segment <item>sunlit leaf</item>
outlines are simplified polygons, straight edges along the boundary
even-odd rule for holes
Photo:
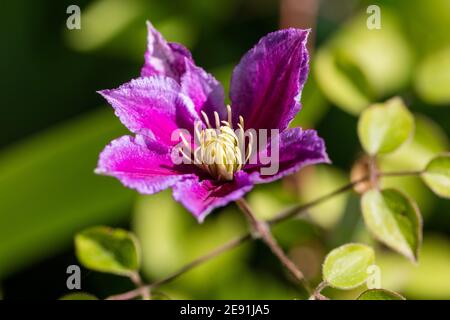
[[[382,1],[394,7],[397,15],[401,18],[405,30],[408,34],[411,45],[414,46],[413,50],[416,54],[421,55],[436,51],[440,48],[450,45],[450,34],[446,31],[450,29],[450,2],[446,0],[429,0],[425,1],[419,0],[397,0],[395,1]],[[432,36],[430,36],[430,30],[434,30]]]
[[[410,170],[415,171],[422,170],[435,155],[446,151],[449,147],[448,139],[444,130],[434,121],[422,114],[414,114],[414,118],[415,126],[412,140],[409,142],[404,144],[392,153],[385,155],[379,159],[380,167],[381,170]]]
[[[358,134],[362,145],[367,152],[372,155],[389,153],[395,150],[403,144],[412,134],[414,126],[414,119],[412,115],[405,106],[403,102],[400,98],[392,98],[384,103],[376,104],[365,110],[361,115],[358,124]]]
[[[359,244],[347,244],[331,251],[327,256],[323,265],[323,279],[331,286],[340,289],[352,289],[364,283],[368,277],[367,268],[373,264],[375,260],[375,255],[373,249],[367,245]]]
[[[106,227],[93,227],[77,234],[75,238],[75,245],[77,258],[85,267],[93,270],[103,272],[129,276],[135,273],[140,268],[140,250],[139,245],[134,235],[122,229],[114,229]]]
[[[361,199],[361,207],[365,223],[370,232],[380,241],[413,261],[417,261],[418,253],[422,238],[422,220],[416,204],[410,199],[395,189],[386,189],[381,191],[373,189],[366,192]]]
[[[446,153],[438,156],[431,160],[427,166],[425,170],[421,175],[425,183],[438,195],[446,198],[450,198],[450,153]]]
[[[412,58],[409,47],[399,27],[395,17],[388,8],[382,6],[382,28],[378,30],[369,30],[366,25],[367,17],[366,13],[357,16],[337,31],[331,40],[319,49],[316,55],[313,70],[319,85],[326,96],[335,104],[346,111],[356,115],[373,102],[384,96],[392,94],[406,85],[409,79]]]
[[[58,300],[98,300],[98,298],[91,294],[82,292],[76,292],[74,293],[70,293],[63,296]]]
[[[424,59],[419,66],[415,76],[415,88],[422,99],[429,103],[442,105],[450,103],[450,47],[439,51],[434,52]]]
[[[142,2],[134,0],[125,2],[118,0],[98,0],[90,4],[87,8],[83,8],[81,22],[81,30],[66,30],[66,38],[70,46],[81,51],[87,51],[94,50],[104,45],[131,24],[134,20],[138,18],[143,9]]]
[[[399,294],[395,292],[384,289],[369,289],[361,294],[357,299],[358,300],[406,300],[404,297]]]
[[[384,172],[405,171],[422,171],[426,166],[436,155],[444,152],[449,149],[448,139],[444,130],[436,123],[429,118],[421,114],[414,114],[415,120],[415,127],[413,139],[409,142],[404,144],[397,150],[378,159],[379,167],[380,171]],[[380,181],[383,188],[394,188],[405,192],[416,201],[424,217],[433,213],[432,207],[436,204],[436,199],[432,191],[421,181],[420,176],[402,176],[385,178]]]
[[[345,110],[353,114],[358,114],[363,109],[371,103],[372,99],[359,90],[353,82],[351,78],[339,69],[336,62],[331,49],[325,47],[317,52],[314,62],[313,70],[315,74],[320,87],[324,93],[331,101]]]

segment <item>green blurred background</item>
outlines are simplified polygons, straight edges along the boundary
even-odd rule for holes
[[[282,26],[313,26],[311,73],[302,97],[303,109],[292,125],[316,128],[326,141],[332,165],[307,168],[283,181],[256,187],[247,197],[260,217],[269,218],[286,206],[311,200],[348,182],[350,168],[361,152],[356,133],[357,114],[369,104],[396,95],[401,95],[417,116],[415,138],[393,154],[382,159],[382,168],[389,170],[419,170],[436,153],[449,150],[450,114],[450,0],[349,1],[281,0],[159,0],[106,0],[84,1],[17,0],[3,3],[0,15],[0,33],[3,45],[0,56],[2,98],[1,102],[0,171],[0,294],[5,299],[56,299],[66,292],[66,266],[77,263],[73,249],[73,235],[82,228],[99,224],[124,227],[137,233],[143,245],[144,276],[146,280],[158,279],[218,245],[246,231],[245,221],[233,206],[216,211],[201,225],[180,205],[171,198],[170,192],[144,197],[124,188],[114,179],[93,175],[98,153],[112,139],[127,132],[95,90],[115,87],[139,75],[146,43],[145,20],[149,20],[171,41],[181,42],[191,49],[196,62],[215,75],[227,89],[232,69],[242,55],[265,34]],[[450,203],[436,197],[415,177],[385,179],[382,183],[402,188],[418,202],[425,220],[424,241],[418,266],[413,266],[404,258],[373,242],[362,224],[358,195],[348,193],[311,210],[305,218],[279,224],[274,230],[279,242],[313,282],[319,281],[322,259],[330,249],[350,241],[367,242],[377,247],[377,263],[382,269],[382,286],[399,292],[412,299],[450,299]],[[302,298],[302,293],[264,246],[257,243],[248,243],[186,274],[160,290],[171,298],[282,299]],[[132,288],[128,280],[83,269],[82,289],[103,297]],[[71,3],[81,6],[81,30],[68,30],[66,9]],[[366,7],[374,3],[381,7],[381,30],[368,30]],[[358,290],[344,292],[326,289],[324,294],[345,299],[357,296]]]

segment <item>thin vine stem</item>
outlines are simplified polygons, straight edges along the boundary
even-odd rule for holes
[[[237,247],[246,242],[253,239],[253,235],[249,232],[220,246],[208,253],[198,258],[193,260],[176,271],[165,277],[150,284],[145,284],[133,290],[120,294],[110,296],[105,299],[109,300],[129,300],[141,296],[145,291],[148,292],[152,289],[168,283],[174,280],[185,273],[223,253]],[[301,205],[297,205],[281,212],[273,218],[266,221],[265,222],[269,227],[298,216],[313,207],[327,201],[335,196],[350,190],[357,185],[368,180],[369,175],[351,182],[333,191],[310,202]],[[382,177],[419,176],[423,171],[398,171],[396,172],[379,172],[377,176]]]
[[[366,181],[370,176],[364,176],[364,177],[349,183],[339,188],[312,201],[305,204],[297,205],[292,207],[277,215],[273,218],[268,220],[267,223],[270,225],[274,225],[289,219],[293,218],[311,208],[334,197],[335,196],[352,189],[356,185]]]
[[[417,171],[406,171],[384,172],[380,172],[378,175],[381,177],[392,177],[411,176],[419,176],[425,171],[423,170],[419,170]]]
[[[316,288],[313,293],[310,297],[309,300],[328,300],[328,298],[321,294],[321,291],[327,287],[328,285],[329,284],[325,281],[322,281]]]
[[[275,239],[272,234],[269,226],[267,222],[258,220],[255,216],[247,202],[242,198],[236,201],[237,204],[241,210],[247,217],[252,228],[255,233],[253,238],[261,238],[264,243],[269,247],[272,252],[280,261],[283,265],[291,274],[294,278],[302,284],[309,294],[312,292],[309,284],[305,278],[302,272],[290,259],[284,252]]]

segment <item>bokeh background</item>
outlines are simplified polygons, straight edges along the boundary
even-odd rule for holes
[[[115,87],[139,75],[146,43],[146,19],[150,20],[169,40],[183,43],[192,50],[196,62],[215,75],[227,89],[232,68],[243,54],[268,32],[287,26],[312,27],[314,31],[310,47],[312,58],[311,73],[302,97],[304,107],[293,124],[317,129],[326,142],[333,165],[306,168],[296,175],[269,185],[259,186],[247,196],[259,217],[269,218],[286,206],[311,200],[348,182],[350,168],[361,152],[356,133],[357,114],[369,104],[396,95],[402,96],[417,117],[415,138],[395,153],[382,159],[382,167],[391,170],[420,169],[436,153],[449,150],[450,114],[450,0],[398,0],[394,1],[238,0],[105,0],[85,1],[16,0],[3,2],[0,16],[1,118],[0,153],[0,292],[3,299],[56,299],[66,292],[66,266],[77,263],[73,249],[73,235],[83,228],[99,224],[126,228],[135,232],[142,242],[145,280],[162,277],[185,263],[247,230],[245,222],[234,206],[216,211],[201,225],[180,205],[172,200],[170,192],[144,197],[124,188],[115,179],[93,175],[98,154],[110,140],[127,132],[95,90]],[[324,255],[333,248],[349,241],[368,242],[377,248],[377,263],[382,269],[382,286],[400,292],[412,299],[450,299],[450,202],[437,198],[415,177],[385,179],[384,184],[402,188],[418,202],[425,220],[424,241],[418,266],[374,242],[363,227],[357,194],[347,193],[311,210],[306,217],[278,225],[274,231],[280,243],[313,282],[320,280],[320,268]],[[248,243],[186,274],[159,290],[171,298],[284,299],[302,298],[302,293],[264,246],[257,243]],[[132,288],[128,279],[82,270],[82,289],[102,297]],[[81,30],[68,30],[66,9],[71,3],[81,6]],[[381,30],[368,30],[366,7],[374,3],[381,7]],[[337,291],[326,289],[324,293],[333,297],[347,299],[357,297],[358,291]]]

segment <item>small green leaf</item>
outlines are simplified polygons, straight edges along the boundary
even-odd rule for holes
[[[445,198],[450,198],[450,153],[446,153],[436,157],[429,162],[425,170],[421,176],[424,181],[430,189],[438,195]]]
[[[360,295],[357,299],[358,300],[406,300],[404,297],[399,294],[395,292],[384,289],[370,289],[360,294],[362,295]]]
[[[323,265],[323,279],[331,286],[340,289],[352,289],[364,283],[368,277],[367,268],[374,263],[375,257],[373,249],[367,245],[359,244],[347,244],[331,251],[327,256]]]
[[[358,134],[362,145],[367,152],[372,155],[389,153],[395,150],[403,144],[412,134],[414,127],[414,119],[412,114],[408,110],[401,99],[396,97],[380,104],[374,104],[363,112],[358,123]]]
[[[76,292],[74,293],[70,293],[63,296],[58,300],[98,300],[98,298],[91,294],[82,292]]]
[[[366,226],[377,239],[396,251],[413,261],[417,261],[418,252],[422,239],[422,219],[416,204],[402,193],[394,189],[386,189],[381,191],[373,189],[366,192],[361,199],[361,206]]]
[[[129,276],[136,272],[139,268],[140,264],[139,245],[134,235],[122,229],[114,229],[106,227],[94,227],[77,234],[75,240],[76,253],[79,261],[87,268],[97,271]]]

